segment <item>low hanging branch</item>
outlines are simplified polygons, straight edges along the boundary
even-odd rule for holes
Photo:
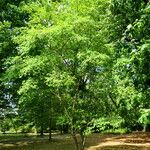
[[[114,100],[111,93],[109,93],[109,97],[116,108],[118,108],[118,106],[116,102]]]

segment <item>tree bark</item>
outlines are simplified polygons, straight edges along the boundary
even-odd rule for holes
[[[75,134],[76,133],[72,133],[72,135],[76,148],[76,150],[79,150],[79,147],[77,138]]]
[[[51,132],[52,126],[52,118],[50,118],[49,123],[49,141],[52,141],[52,130]]]
[[[45,135],[44,134],[43,124],[42,126],[41,124],[40,135],[41,136]]]
[[[80,134],[81,138],[81,148],[79,149],[84,150],[85,146],[85,137],[84,133],[82,133]]]
[[[147,126],[148,125],[144,125],[143,128],[143,132],[146,132]]]

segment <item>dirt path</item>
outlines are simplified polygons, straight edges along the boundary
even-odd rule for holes
[[[113,149],[118,150],[150,150],[150,133],[136,132],[135,133],[123,135],[110,135],[110,138],[109,135],[104,136],[98,138],[101,139],[97,145],[91,146],[86,150],[104,150],[106,149],[111,150],[109,149],[115,150]]]

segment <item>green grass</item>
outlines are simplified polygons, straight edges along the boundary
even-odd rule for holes
[[[22,134],[0,134],[0,150],[4,150],[8,149],[15,150],[62,150],[68,150],[68,149],[72,150],[74,149],[74,145],[72,139],[72,138],[67,135],[63,136],[63,137],[58,135],[54,135],[53,137],[57,136],[57,138],[53,139],[52,142],[49,142],[48,139],[48,135],[46,135],[43,137],[34,135]]]
[[[6,147],[4,148],[3,146],[2,150],[7,150],[8,148],[12,150],[73,150],[75,149],[73,143],[72,144],[70,140],[68,141],[61,141],[63,140],[59,141],[58,140],[56,141],[50,142],[46,141],[44,142],[30,143],[30,144],[25,142],[17,143],[16,146],[9,146],[9,145]]]
[[[23,138],[28,137],[34,138],[36,136],[32,136],[28,134],[19,134],[11,133],[13,134],[8,133],[10,134],[0,134],[0,140],[7,140],[5,141],[10,140],[11,140]]]

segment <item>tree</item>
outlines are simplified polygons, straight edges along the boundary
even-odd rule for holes
[[[140,109],[149,107],[148,97],[148,79],[149,73],[145,69],[148,65],[147,60],[147,48],[142,49],[142,46],[147,45],[146,48],[149,44],[148,39],[149,39],[147,27],[149,24],[148,17],[149,3],[145,3],[142,0],[137,2],[128,0],[124,1],[120,1],[114,0],[112,3],[111,11],[114,19],[112,19],[114,28],[119,30],[120,28],[121,32],[117,32],[112,28],[111,34],[113,38],[113,43],[115,41],[114,63],[113,76],[116,83],[117,90],[115,90],[113,96],[119,101],[120,105],[121,112],[128,112],[132,110],[129,116],[134,119],[127,119],[126,117],[127,124],[130,124],[132,127],[139,123],[137,123],[140,116]],[[126,113],[121,113],[124,118],[126,115]],[[130,123],[131,120],[135,120]],[[146,57],[145,55],[144,55],[146,51]]]
[[[30,51],[27,53],[28,48],[27,46],[30,46],[26,43],[26,48],[25,46],[23,49],[23,42],[27,42],[24,37],[25,34],[24,31],[28,31],[28,27],[23,26],[16,29],[19,33],[18,35],[14,36],[13,42],[17,45],[17,50],[18,50],[16,54],[8,59],[6,63],[9,64],[9,65],[5,74],[5,78],[7,82],[13,81],[17,79],[18,80],[23,84],[18,86],[20,89],[18,91],[20,95],[19,100],[19,108],[23,114],[26,113],[26,115],[22,115],[27,117],[29,121],[33,121],[37,128],[41,127],[40,128],[41,135],[43,135],[43,131],[48,127],[50,128],[51,117],[51,111],[50,107],[51,103],[51,97],[50,99],[51,92],[47,90],[47,86],[43,83],[45,73],[47,72],[47,66],[45,63],[49,61],[45,55],[45,59],[42,58],[45,54],[39,57],[40,52],[44,49],[41,50],[41,44],[42,46],[46,43],[42,42],[38,45],[39,39],[38,39],[35,34],[35,41],[31,40],[29,44],[34,47],[33,49],[29,47]],[[43,11],[43,13],[46,13],[46,8],[44,7],[40,8],[40,5],[36,3],[31,3],[31,5],[22,4],[19,8],[26,14],[28,14],[31,19],[33,14],[35,16],[32,21],[32,18],[29,23],[33,26],[37,26],[36,25],[35,23],[39,23],[40,26],[40,24],[39,20],[36,20],[37,15],[39,15],[40,11]],[[42,21],[44,20],[44,15],[46,18],[48,13],[43,15]],[[37,64],[37,59],[38,61],[40,57],[40,59],[42,61]],[[41,25],[45,25],[45,23],[41,22]],[[39,52],[36,52],[36,48],[37,48]],[[34,41],[36,46],[35,48],[34,46]],[[45,71],[43,73],[39,72],[41,71]],[[22,40],[17,40],[20,38]],[[21,50],[19,49],[23,50],[25,51],[19,51]],[[32,9],[33,7],[33,11],[32,13]],[[24,35],[22,36],[23,32]],[[33,32],[34,34],[34,29]]]
[[[105,103],[108,106],[106,87],[110,85],[106,84],[109,74],[110,60],[109,56],[110,52],[102,31],[104,14],[107,13],[107,1],[96,1],[85,1],[87,2],[80,1],[80,5],[75,1],[55,3],[56,2],[46,3],[28,3],[27,5],[23,5],[22,8],[29,16],[28,27],[19,28],[20,34],[14,37],[14,41],[18,46],[18,54],[7,61],[11,64],[7,73],[7,76],[19,78],[23,80],[22,85],[19,90],[20,98],[20,107],[24,109],[24,111],[31,115],[35,124],[39,126],[43,127],[43,123],[47,125],[47,119],[53,114],[49,113],[57,109],[51,105],[56,103],[60,105],[62,110],[63,110],[60,116],[64,115],[66,121],[70,127],[71,133],[74,139],[77,149],[84,149],[85,143],[85,136],[91,125],[94,117],[98,118],[101,112],[105,112],[107,111]],[[81,136],[81,147],[77,141],[77,136],[78,132]],[[102,15],[100,10],[104,10]]]
[[[106,46],[103,46],[104,42],[101,33],[96,31],[101,27],[97,25],[98,21],[89,16],[89,18],[84,17],[84,12],[83,14],[76,19],[70,21],[65,19],[65,23],[61,22],[63,24],[60,26],[55,26],[52,31],[49,35],[52,42],[50,48],[56,50],[57,50],[55,56],[57,60],[53,67],[53,71],[48,74],[46,78],[47,85],[51,88],[53,88],[56,97],[60,102],[61,106],[64,110],[64,116],[66,121],[69,125],[71,132],[73,138],[77,149],[84,149],[85,143],[85,136],[89,128],[92,123],[93,118],[98,117],[98,115],[104,106],[95,108],[96,105],[100,104],[100,98],[96,100],[95,94],[96,90],[94,88],[99,80],[105,82],[104,78],[107,74],[105,70],[106,66],[108,67],[109,57],[106,55],[109,53]],[[81,1],[81,5],[77,7],[79,16],[83,6]],[[77,134],[80,134],[81,138],[81,143],[78,142]],[[71,14],[69,14],[69,20]],[[99,43],[96,43],[98,39]],[[71,17],[74,19],[74,16]]]
[[[0,115],[1,118],[4,118],[5,114],[9,113],[10,109],[13,109],[10,111],[13,111],[14,107],[17,107],[18,97],[16,92],[18,88],[20,81],[13,78],[13,80],[5,80],[4,78],[5,71],[9,68],[9,64],[5,63],[8,58],[17,54],[16,44],[13,42],[12,37],[17,34],[17,30],[14,29],[17,27],[24,26],[25,24],[25,20],[27,19],[27,15],[22,12],[19,8],[19,5],[22,0],[18,1],[15,1],[7,0],[5,1],[1,1],[0,4],[0,8],[1,12],[0,17],[0,73],[0,109],[2,113]]]

